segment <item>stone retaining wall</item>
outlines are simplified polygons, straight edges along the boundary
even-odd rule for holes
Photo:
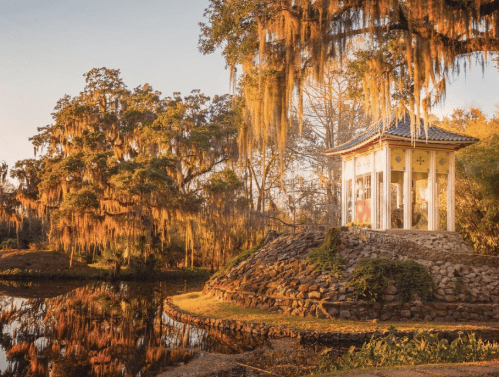
[[[424,259],[430,261],[444,261],[456,264],[461,264],[481,267],[486,266],[499,268],[499,257],[493,256],[475,254],[466,244],[457,232],[422,232],[400,231],[394,232],[376,231],[354,227],[349,227],[348,231],[370,241],[383,245],[390,245],[398,247],[396,251],[399,255],[403,255],[415,259]]]
[[[395,302],[383,304],[368,305],[353,301],[320,301],[309,299],[278,298],[270,296],[260,295],[250,292],[230,292],[217,288],[205,289],[205,293],[225,301],[233,302],[248,308],[280,312],[285,315],[310,316],[325,318],[349,320],[358,320],[405,321],[409,320],[416,321],[459,322],[479,321],[484,322],[492,321],[499,322],[499,303],[490,304],[451,303],[433,302],[424,304],[420,302],[404,303]]]
[[[468,254],[457,234],[447,233],[436,234],[421,232],[414,235],[379,232],[356,228],[342,228],[340,254],[345,257],[344,276],[338,280],[327,271],[316,271],[307,260],[308,254],[324,240],[324,232],[304,232],[292,235],[282,235],[224,274],[205,283],[205,293],[249,307],[295,315],[364,320],[371,319],[397,321],[411,320],[418,321],[499,321],[499,258]],[[426,267],[437,287],[436,302],[423,304],[416,297],[414,302],[401,304],[396,287],[393,283],[389,285],[383,297],[385,304],[366,305],[355,301],[347,284],[359,261],[364,258],[412,259]],[[437,248],[442,239],[446,239],[460,251],[455,253]]]
[[[300,339],[301,342],[341,348],[347,348],[353,345],[359,347],[373,337],[378,338],[384,337],[388,335],[389,331],[379,332],[326,332],[299,330],[282,326],[275,326],[252,322],[221,319],[215,319],[203,316],[199,316],[188,313],[180,309],[167,300],[165,300],[164,310],[169,317],[177,321],[184,323],[188,323],[199,328],[231,333],[244,333],[271,338],[281,338],[288,337]],[[444,331],[430,330],[429,333],[439,333],[440,336],[451,341],[457,338],[461,334],[475,332],[479,338],[490,341],[497,341],[499,338],[499,329],[489,329],[478,328],[469,330],[461,331],[456,330],[450,331]],[[414,331],[397,331],[396,336],[407,336],[411,338],[417,333]]]

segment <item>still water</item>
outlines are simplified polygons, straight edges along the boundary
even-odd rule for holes
[[[200,329],[174,321],[165,314],[163,308],[164,298],[183,289],[183,285],[177,285],[165,282],[155,283],[119,282],[113,283],[94,283],[82,286],[60,283],[34,283],[2,282],[0,286],[0,376],[41,376],[45,377],[80,376],[153,376],[169,366],[188,361],[198,352],[237,353],[252,349],[258,345],[258,341],[251,339],[236,339]]]

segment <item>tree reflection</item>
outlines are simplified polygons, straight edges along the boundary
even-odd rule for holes
[[[224,348],[229,352],[238,347],[214,345],[215,339],[203,330],[188,327],[165,316],[162,305],[164,297],[180,288],[164,283],[151,284],[137,283],[101,283],[78,288],[54,298],[7,299],[4,295],[1,300],[0,328],[2,332],[0,344],[7,357],[7,365],[1,376],[49,376],[53,377],[72,376],[144,376],[176,363],[190,359],[196,349]]]

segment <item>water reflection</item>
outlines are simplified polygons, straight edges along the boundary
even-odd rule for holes
[[[172,320],[163,312],[163,299],[168,295],[176,293],[181,287],[165,283],[96,283],[81,287],[58,285],[22,287],[0,287],[0,311],[0,370],[2,376],[49,376],[53,377],[74,376],[143,376],[152,375],[168,366],[191,359],[196,351],[228,353],[245,351],[255,345],[253,340],[218,334],[211,334],[203,330]],[[35,296],[35,289],[48,292],[60,289],[59,294],[51,298],[52,294]]]

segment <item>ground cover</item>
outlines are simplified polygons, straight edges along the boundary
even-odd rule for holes
[[[289,327],[301,330],[321,331],[354,332],[386,331],[394,327],[398,330],[402,331],[425,330],[474,330],[490,328],[490,324],[472,323],[406,322],[377,322],[338,320],[325,319],[313,317],[308,317],[286,316],[280,313],[271,312],[254,309],[248,309],[233,303],[224,302],[213,297],[205,295],[201,292],[194,292],[171,297],[172,304],[183,310],[192,314],[214,318],[232,320],[264,323],[268,325]]]

